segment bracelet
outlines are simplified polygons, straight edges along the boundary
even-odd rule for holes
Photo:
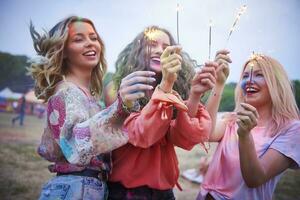
[[[124,113],[129,114],[132,112],[136,112],[140,110],[140,103],[139,105],[138,101],[136,101],[134,102],[132,107],[130,108],[127,106],[126,105],[123,101],[120,95],[119,94],[118,92],[118,97],[121,108],[121,109]]]
[[[127,107],[123,101],[122,100],[121,105],[122,109],[125,113],[130,114],[131,113],[130,108]]]
[[[158,89],[165,93],[172,93],[172,89],[171,92],[167,92],[161,88],[160,84],[156,87],[158,87]]]
[[[216,97],[217,96],[222,96],[222,94],[219,94],[213,91],[212,90],[211,95]]]

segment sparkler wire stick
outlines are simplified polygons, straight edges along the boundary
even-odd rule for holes
[[[179,45],[179,10],[180,6],[178,2],[177,4],[176,12],[177,14],[177,42]]]
[[[239,11],[231,28],[230,27],[230,31],[229,34],[227,38],[226,45],[226,47],[232,34],[235,29],[238,22],[239,22],[240,18],[242,15],[243,14],[246,12],[247,8],[246,4],[245,6],[244,4],[239,10]]]
[[[210,20],[209,25],[209,55],[208,59],[210,60],[211,56],[211,36],[212,24],[212,20]]]

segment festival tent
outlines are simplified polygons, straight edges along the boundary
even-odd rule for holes
[[[45,105],[43,101],[44,100],[37,99],[37,98],[33,90],[29,90],[25,95],[26,105],[26,113],[29,114],[37,115],[38,117],[42,117],[46,109]]]
[[[22,93],[16,93],[11,90],[9,90],[11,89],[7,87],[0,91],[0,111],[8,112],[12,112],[14,108],[13,104],[14,105],[18,103],[16,102],[22,97]]]
[[[17,93],[12,91],[7,87],[5,88],[4,89],[0,91],[0,99],[9,100],[17,100],[22,97],[22,93]]]

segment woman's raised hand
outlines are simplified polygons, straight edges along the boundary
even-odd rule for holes
[[[134,101],[135,101],[145,96],[145,92],[148,90],[152,90],[153,88],[152,83],[155,82],[155,78],[152,77],[155,75],[155,72],[149,71],[136,71],[132,73],[123,78],[120,85],[119,94],[124,104],[129,108],[133,106]]]
[[[237,120],[238,128],[237,132],[240,137],[246,136],[246,135],[250,134],[251,129],[252,129],[257,125],[257,121],[259,116],[257,111],[255,107],[249,104],[245,103],[242,103],[241,102],[240,107],[237,112]]]
[[[168,46],[164,51],[160,57],[162,70],[162,80],[160,84],[160,88],[164,91],[167,92],[171,92],[173,87],[173,85],[177,78],[177,72],[181,70],[182,57],[180,55],[181,47],[179,46]]]
[[[196,73],[191,83],[191,95],[200,99],[200,96],[204,94],[207,91],[213,88],[215,84],[216,80],[216,69],[218,66],[218,64],[214,62],[207,62],[201,70]]]
[[[231,58],[230,60],[229,53],[231,53],[227,50],[223,49],[224,50],[221,50],[216,53],[215,62],[219,65],[216,70],[216,83],[221,85],[225,83],[229,75],[229,63],[232,63]]]

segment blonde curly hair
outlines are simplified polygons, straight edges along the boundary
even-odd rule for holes
[[[90,24],[94,29],[101,47],[100,58],[99,64],[92,70],[91,81],[91,90],[99,97],[102,92],[102,78],[106,71],[107,67],[106,61],[104,57],[105,49],[104,44],[102,40],[97,32],[95,27],[92,21],[86,18],[82,18],[77,16],[71,16],[56,24],[49,32],[46,32],[41,36],[35,29],[31,21],[30,26],[30,33],[33,40],[33,44],[38,56],[31,60],[31,65],[27,68],[29,73],[35,81],[35,93],[38,98],[43,100],[48,101],[49,97],[53,95],[58,82],[64,79],[62,78],[68,73],[68,69],[64,57],[64,48],[66,44],[68,37],[68,33],[69,25],[74,22],[85,22]]]

